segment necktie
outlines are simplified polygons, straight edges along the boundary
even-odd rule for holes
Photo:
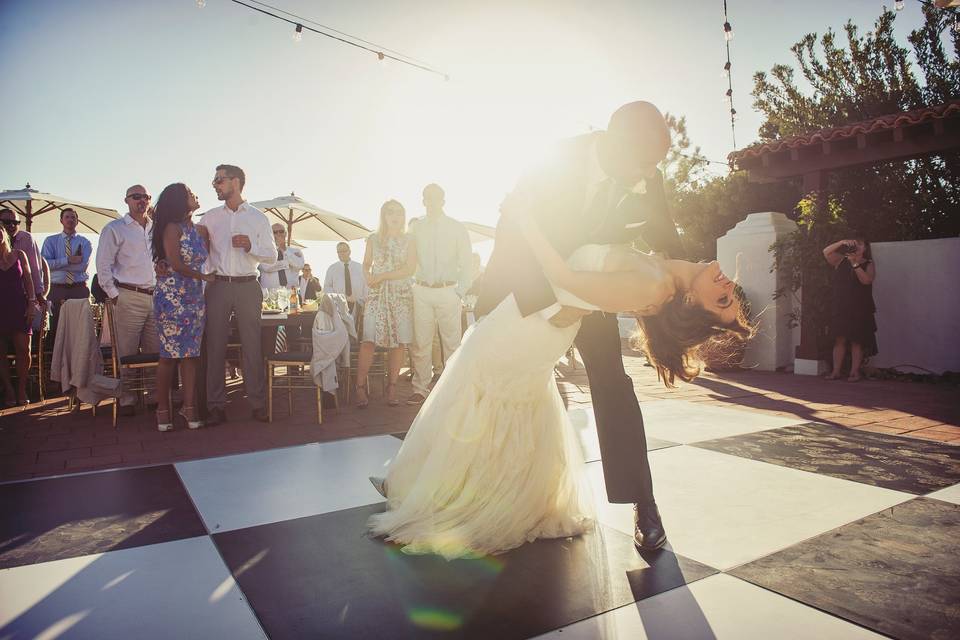
[[[69,258],[73,256],[73,253],[71,241],[71,236],[66,236],[65,241],[65,254],[68,259],[68,267],[66,271],[66,284],[73,284],[75,280],[75,277],[72,271],[69,270]]]
[[[349,263],[344,263],[345,273],[344,277],[345,279],[345,295],[349,298],[352,294],[352,284]]]
[[[282,269],[278,272],[279,276],[279,282],[282,287],[286,287],[288,284],[287,278],[286,269]],[[278,260],[283,260],[283,252],[278,249]]]

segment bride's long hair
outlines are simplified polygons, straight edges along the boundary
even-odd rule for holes
[[[647,354],[659,377],[667,387],[674,387],[676,377],[688,383],[701,373],[703,365],[699,352],[702,346],[712,341],[745,341],[754,335],[754,328],[748,319],[746,305],[741,304],[736,318],[729,324],[723,324],[716,315],[690,300],[683,291],[677,291],[673,298],[664,304],[659,313],[651,316],[637,316],[640,332],[636,337],[640,347]]]

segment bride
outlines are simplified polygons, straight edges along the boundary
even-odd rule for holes
[[[522,317],[512,295],[470,329],[414,421],[385,478],[370,478],[387,500],[387,511],[370,517],[370,532],[402,545],[404,553],[433,553],[452,558],[500,553],[536,539],[575,536],[591,527],[592,507],[579,446],[553,378],[553,368],[575,339],[580,321],[565,327],[555,326],[538,314]],[[555,289],[559,303],[583,311],[628,312],[637,316],[643,331],[646,351],[664,382],[671,386],[676,376],[689,381],[699,373],[696,348],[711,338],[725,334],[748,335],[749,330],[730,281],[716,264],[661,259],[620,245],[584,245],[564,261],[529,217],[514,214],[525,208],[508,200],[501,209],[506,223],[518,226]]]

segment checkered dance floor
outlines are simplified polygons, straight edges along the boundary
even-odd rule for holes
[[[0,639],[51,638],[523,638],[540,636],[562,638],[958,638],[960,628],[960,448],[674,400],[644,403],[655,490],[671,544],[663,551],[641,555],[633,549],[631,506],[606,503],[591,413],[579,408],[570,412],[583,441],[600,517],[594,532],[576,539],[538,541],[497,557],[449,562],[431,556],[409,556],[365,534],[365,520],[384,506],[366,478],[381,473],[402,442],[397,437],[377,436],[150,467],[0,484]]]

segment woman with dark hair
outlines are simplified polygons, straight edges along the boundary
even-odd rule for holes
[[[187,422],[188,428],[195,429],[200,427],[195,401],[195,391],[201,340],[204,331],[205,309],[203,282],[213,281],[213,275],[201,272],[208,255],[209,239],[206,228],[192,224],[191,214],[199,208],[198,200],[191,190],[183,183],[174,183],[164,188],[155,205],[152,244],[154,262],[164,261],[168,268],[165,275],[158,278],[154,293],[154,308],[160,341],[160,355],[157,376],[157,421],[160,432],[173,429],[169,394],[175,368],[180,364],[180,375],[183,386],[183,404],[180,414]]]
[[[367,238],[363,267],[365,278],[369,287],[363,321],[363,333],[358,359],[356,389],[358,408],[365,408],[368,404],[367,374],[372,363],[375,347],[388,349],[388,375],[387,402],[389,406],[398,406],[397,384],[405,347],[413,342],[413,308],[412,277],[417,267],[416,245],[406,232],[405,208],[397,200],[390,200],[381,205],[379,229]]]
[[[553,376],[553,366],[572,344],[581,324],[554,325],[540,314],[522,315],[512,294],[470,328],[408,432],[386,478],[370,478],[376,488],[387,497],[387,511],[370,517],[371,532],[402,544],[407,553],[436,553],[449,558],[502,552],[538,538],[566,537],[585,532],[593,515],[579,447]],[[508,201],[502,209],[501,225],[517,225],[555,289],[558,303],[586,315],[596,310],[635,313],[644,329],[647,351],[665,385],[672,386],[676,377],[688,381],[699,373],[698,347],[712,338],[752,334],[731,282],[714,262],[706,264],[656,258],[619,245],[584,244],[565,261],[530,218],[513,216]]]
[[[877,354],[875,311],[875,306],[872,294],[872,286],[876,273],[869,242],[862,237],[835,242],[823,249],[823,256],[834,269],[832,276],[832,307],[830,332],[834,342],[832,354],[832,371],[826,378],[832,380],[838,379],[848,343],[850,344],[851,362],[848,381],[856,382],[862,379],[860,369],[863,358]]]

